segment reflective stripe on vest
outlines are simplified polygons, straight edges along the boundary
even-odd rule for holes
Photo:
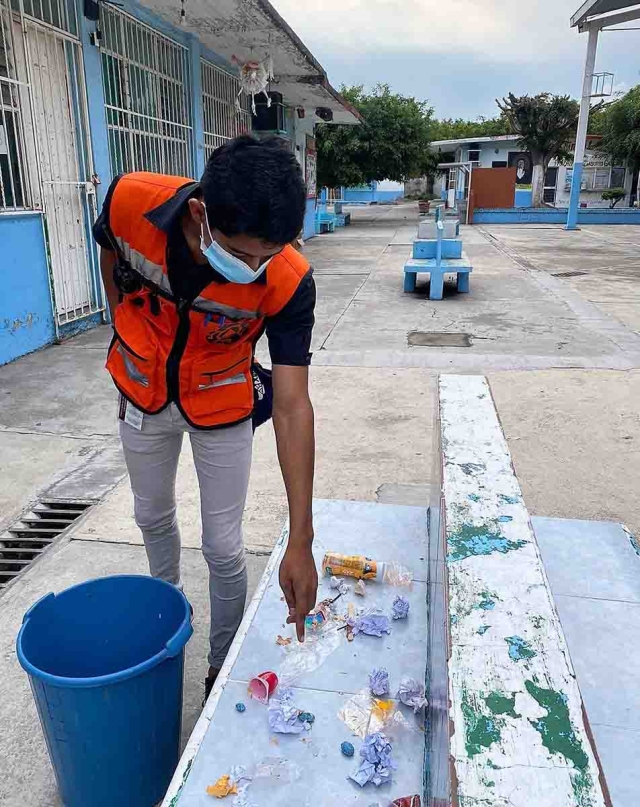
[[[190,179],[143,173],[123,176],[116,186],[110,206],[110,227],[126,258],[145,281],[139,291],[125,295],[115,312],[115,334],[106,364],[120,392],[145,413],[157,413],[174,399],[189,424],[201,428],[217,428],[250,418],[253,408],[253,383],[251,371],[254,344],[263,331],[265,318],[276,314],[287,304],[310,269],[308,263],[293,247],[287,246],[267,266],[265,283],[240,284],[211,282],[193,302],[175,300],[166,270],[167,235],[144,216],[172,197]]]

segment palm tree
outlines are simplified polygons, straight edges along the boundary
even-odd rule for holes
[[[579,113],[579,104],[568,96],[560,96],[544,93],[533,96],[526,95],[518,97],[509,92],[508,97],[496,102],[504,117],[508,120],[513,132],[520,136],[519,147],[531,154],[533,169],[532,183],[533,189],[533,207],[543,206],[544,177],[550,162],[554,158],[559,162],[568,162],[572,156],[570,150],[575,135]]]

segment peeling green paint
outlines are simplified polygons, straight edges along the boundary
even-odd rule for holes
[[[481,599],[474,607],[474,609],[479,610],[483,610],[485,611],[494,609],[496,604],[496,600],[499,599],[496,594],[495,594],[486,590],[480,593]]]
[[[488,707],[494,715],[503,715],[515,718],[521,718],[520,714],[516,713],[515,706],[516,695],[514,692],[511,697],[497,692],[491,692],[484,700]]]
[[[584,770],[570,776],[572,787],[576,800],[577,807],[594,807],[593,791],[594,785],[593,779],[588,770]]]
[[[517,636],[513,636],[504,638],[509,647],[509,657],[514,661],[519,661],[533,658],[538,654],[532,648],[528,642],[521,637]]]
[[[479,635],[483,635],[490,629],[490,625],[481,625],[476,632]]]
[[[182,781],[179,787],[178,791],[169,803],[169,807],[176,807],[181,795],[187,779],[190,773],[193,762],[193,758],[188,762],[183,774]]]
[[[514,541],[507,539],[499,530],[496,521],[491,524],[479,526],[467,523],[463,524],[456,530],[451,532],[448,537],[448,561],[453,562],[476,556],[483,556],[490,555],[496,552],[503,554],[520,549],[528,543],[522,540]]]
[[[528,680],[524,682],[526,690],[547,713],[545,717],[529,721],[534,728],[541,736],[543,744],[551,754],[558,754],[573,764],[575,768],[581,771],[588,767],[589,760],[581,741],[577,736],[571,723],[566,694],[538,686],[534,681]]]
[[[494,770],[501,770],[501,767],[497,765],[490,759],[488,759],[486,763],[487,767],[488,767]]]
[[[499,494],[498,498],[501,504],[509,504],[513,505],[520,502],[520,498],[516,496],[510,496]]]
[[[467,692],[463,690],[461,707],[465,724],[465,734],[466,738],[465,745],[468,756],[471,758],[479,754],[500,740],[503,721],[492,716],[485,715],[475,709]]]
[[[475,494],[468,494],[468,499],[476,503],[481,501],[481,497],[479,495]]]

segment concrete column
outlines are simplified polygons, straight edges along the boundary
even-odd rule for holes
[[[102,205],[105,196],[112,179],[109,152],[109,142],[102,75],[101,56],[100,49],[92,43],[91,37],[96,31],[96,23],[88,20],[81,14],[80,19],[80,30],[87,97],[87,104],[89,120],[89,135],[93,158],[93,168],[102,183],[96,188],[98,207]]]
[[[192,143],[194,170],[194,178],[200,179],[206,163],[204,140],[204,120],[202,86],[201,69],[201,48],[199,40],[194,35],[190,35],[188,44],[189,52],[190,78],[190,90],[191,112],[193,125],[192,134]]]
[[[594,23],[589,26],[587,51],[585,63],[580,111],[574,156],[573,170],[571,191],[567,221],[565,230],[577,230],[579,203],[580,193],[590,109],[590,105],[599,31],[598,26]]]

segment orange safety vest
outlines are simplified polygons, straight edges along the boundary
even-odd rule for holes
[[[254,403],[254,390],[251,369],[255,343],[263,331],[265,318],[278,314],[290,300],[310,268],[305,258],[289,245],[268,264],[265,283],[240,284],[211,282],[193,302],[177,300],[172,293],[167,270],[167,235],[144,216],[171,198],[179,188],[192,181],[186,178],[148,173],[131,173],[120,178],[112,197],[109,217],[111,231],[126,260],[141,276],[143,285],[139,291],[124,295],[114,314],[114,337],[108,352],[107,367],[119,391],[136,407],[147,414],[159,413],[173,400],[189,423],[197,428],[211,429],[241,422],[251,417]]]

